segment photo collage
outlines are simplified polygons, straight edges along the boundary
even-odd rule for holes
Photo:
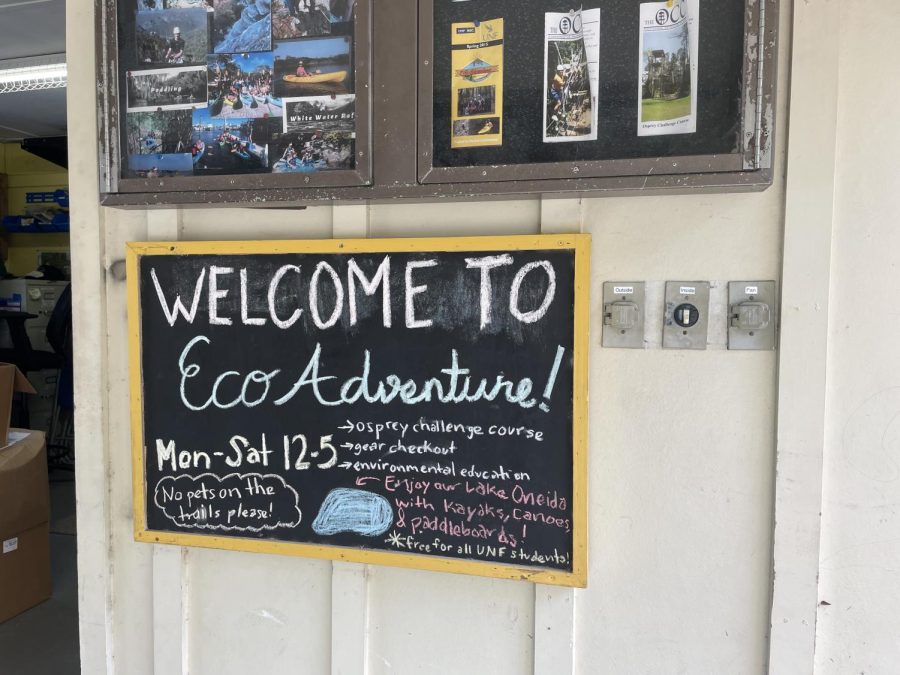
[[[204,176],[255,173],[308,173],[355,168],[356,125],[353,38],[357,0],[123,0],[137,3],[135,18],[135,56],[138,66],[125,74],[127,102],[125,125],[126,177],[148,178],[191,175]]]

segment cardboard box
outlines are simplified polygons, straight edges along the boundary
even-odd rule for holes
[[[35,390],[24,374],[13,364],[0,362],[0,447],[9,443],[8,437],[12,408],[13,396],[15,392],[21,392],[35,394]]]
[[[51,594],[51,583],[49,537],[49,491],[45,439],[43,432],[12,429],[9,436],[13,442],[0,449],[0,623],[48,599]]]
[[[3,540],[0,556],[0,624],[51,598],[52,591],[49,538],[49,522],[19,533],[15,536]]]

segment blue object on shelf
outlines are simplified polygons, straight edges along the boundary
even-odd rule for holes
[[[31,204],[55,204],[62,208],[68,208],[69,204],[69,198],[68,191],[64,189],[58,189],[52,192],[30,192],[26,193],[26,203]]]
[[[70,226],[69,213],[59,213],[54,215],[51,222],[39,221],[32,217],[24,216],[7,216],[3,217],[2,225],[5,230],[10,233],[23,234],[46,233],[62,233],[69,232]]]
[[[42,214],[30,215],[4,216],[2,224],[8,233],[48,233],[69,232],[69,191],[61,188],[54,191],[30,192],[26,193],[26,203],[30,205],[46,204],[49,208]],[[46,218],[50,218],[49,223]],[[56,209],[65,209],[60,211]]]

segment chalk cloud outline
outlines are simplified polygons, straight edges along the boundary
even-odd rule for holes
[[[299,526],[302,521],[302,513],[299,507],[299,494],[292,486],[288,485],[282,476],[275,474],[247,473],[249,474],[232,473],[221,477],[212,473],[205,473],[195,477],[185,474],[181,474],[174,476],[169,475],[165,476],[158,481],[154,489],[154,504],[162,511],[163,515],[174,523],[177,527],[185,529],[204,529],[212,531],[241,532],[259,532]],[[241,480],[253,477],[262,479],[271,478],[277,479],[294,497],[294,504],[293,508],[297,514],[296,522],[283,523],[280,518],[275,525],[263,525],[258,527],[246,526],[242,527],[238,526],[211,525],[194,522],[188,523],[180,523],[170,515],[164,506],[159,501],[162,486],[165,481],[170,481],[174,483],[179,479],[188,479],[196,483],[207,477],[216,481],[218,485],[222,485],[227,479],[234,478]]]

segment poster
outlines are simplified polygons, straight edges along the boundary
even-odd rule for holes
[[[355,94],[323,96],[284,100],[285,109],[283,130],[287,132],[294,131],[309,131],[317,129],[328,131],[353,131],[355,127]]]
[[[240,54],[221,54],[209,55],[207,64],[208,100],[209,114],[214,117],[259,118],[281,115],[283,110],[279,102],[272,97],[273,58],[270,52]]]
[[[352,58],[352,40],[348,35],[338,37],[311,38],[284,42],[277,45],[273,53],[274,59],[274,93],[279,98],[288,98],[341,95],[354,93]]]
[[[214,0],[213,40],[214,53],[268,52],[272,50],[272,28],[271,3],[263,0]]]
[[[544,73],[544,94],[543,141],[547,143],[597,140],[598,129],[599,65],[600,43],[600,8],[563,13],[545,13]]]
[[[207,85],[206,68],[202,66],[185,67],[128,72],[126,75],[128,112],[138,112],[164,110],[189,109],[206,104],[207,94]]]
[[[128,167],[137,177],[150,178],[166,177],[178,175],[191,175],[194,167],[191,154],[191,110],[161,110],[157,111],[131,112],[126,115],[125,136],[125,149]]]
[[[243,118],[230,116],[224,117],[212,116],[209,108],[199,108],[193,112],[192,121],[193,127],[190,150],[194,173],[198,175],[227,175],[264,172],[269,171],[269,144],[271,129],[271,120],[248,116]]]
[[[503,18],[491,20],[452,24],[451,125],[451,148],[502,146],[503,100],[503,47],[504,37]]]
[[[338,130],[327,131],[318,128],[299,131],[273,132],[272,143],[274,150],[272,157],[272,172],[277,174],[286,173],[313,173],[332,170],[349,170],[355,168],[355,132]]]
[[[646,136],[691,133],[696,132],[699,29],[699,0],[671,0],[667,2],[653,2],[640,4],[639,73],[640,81],[638,107],[638,136]]]
[[[136,17],[136,40],[137,58],[142,67],[163,67],[197,65],[205,64],[209,49],[207,17],[207,12],[203,9],[175,9],[168,11],[151,11],[139,12]]]

